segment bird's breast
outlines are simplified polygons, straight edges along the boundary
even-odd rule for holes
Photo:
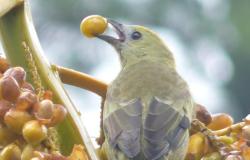
[[[185,82],[177,73],[174,69],[170,69],[167,65],[154,62],[148,63],[150,62],[142,62],[128,68],[121,71],[121,72],[112,84],[109,86],[107,98],[111,98],[119,101],[123,100],[127,100],[137,98],[143,98],[155,96],[165,99],[174,98],[179,96],[182,94],[181,92],[185,91],[187,86]]]

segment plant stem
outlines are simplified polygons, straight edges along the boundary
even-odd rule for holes
[[[53,65],[53,69],[54,67],[56,71],[58,71],[60,77],[63,83],[69,84],[75,86],[88,90],[95,93],[104,98],[106,96],[107,88],[107,84],[94,78],[89,75],[83,73],[70,69],[59,66]]]
[[[68,155],[71,151],[75,143],[76,144],[83,144],[87,152],[90,160],[98,160],[97,156],[88,134],[82,122],[77,110],[72,103],[64,89],[62,85],[59,77],[57,72],[52,70],[50,65],[44,56],[32,22],[31,16],[28,3],[25,1],[19,5],[15,7],[10,7],[6,9],[1,9],[0,12],[3,15],[0,19],[0,36],[3,48],[6,56],[8,60],[12,66],[22,66],[27,72],[32,72],[32,68],[29,67],[27,59],[27,54],[26,49],[22,46],[24,41],[29,48],[36,66],[36,69],[40,77],[43,87],[52,91],[54,95],[53,101],[64,105],[68,111],[69,114],[67,115],[66,120],[56,127],[59,134],[60,150],[64,155]],[[9,0],[0,0],[1,3],[7,4]],[[30,74],[28,74],[28,80],[32,83]]]
[[[101,146],[103,143],[105,139],[103,131],[103,120],[102,122],[103,117],[104,101],[105,101],[107,89],[108,85],[103,82],[96,79],[88,75],[71,69],[65,68],[60,66],[52,65],[52,68],[58,72],[61,79],[63,83],[68,84],[82,88],[88,90],[97,94],[102,97],[101,109],[100,118],[100,137],[96,139],[97,143]]]
[[[247,124],[244,122],[241,122],[234,124],[226,128],[220,130],[212,131],[215,135],[220,136],[222,136],[234,131],[240,130]]]
[[[1,17],[13,8],[19,5],[20,4],[22,4],[24,0],[0,0],[0,5],[1,3],[0,8],[0,17]]]

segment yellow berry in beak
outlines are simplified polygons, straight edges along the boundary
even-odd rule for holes
[[[107,19],[101,16],[97,15],[91,15],[93,16],[89,16],[83,19],[80,25],[80,29],[83,34],[87,37],[92,38],[90,37],[94,37],[103,33],[106,29],[108,25]]]

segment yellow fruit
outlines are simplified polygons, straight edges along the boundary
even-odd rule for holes
[[[21,160],[28,160],[32,159],[33,155],[33,151],[34,151],[33,147],[30,145],[26,145],[22,152],[21,156]]]
[[[16,139],[17,136],[9,129],[8,128],[1,125],[0,128],[0,146],[4,146],[12,142]]]
[[[71,154],[68,158],[68,160],[89,160],[88,156],[87,155],[86,150],[82,147],[84,146],[79,145],[75,145]]]
[[[27,112],[14,109],[10,109],[5,115],[4,117],[4,121],[7,127],[9,128],[16,133],[20,134],[22,133],[22,129],[25,123],[31,120],[32,118],[32,116]]]
[[[218,130],[231,126],[233,123],[233,119],[230,115],[223,113],[219,113],[221,114],[216,114],[212,116],[212,121],[207,127],[212,130]]]
[[[37,145],[42,141],[47,138],[47,128],[43,125],[41,125],[37,120],[33,120],[28,122],[24,125],[23,130],[23,136],[24,138],[28,143],[33,145]]]
[[[97,149],[97,154],[99,155],[100,159],[104,160],[108,160],[107,157],[105,150],[104,151],[103,147],[101,147]]]
[[[21,160],[21,152],[20,148],[16,145],[15,144],[11,144],[7,146],[1,151],[0,158],[0,160]]]
[[[195,160],[200,160],[200,159],[202,156],[204,149],[205,141],[205,137],[201,133],[197,133],[195,134],[191,136],[190,136],[188,149],[187,156],[187,157],[191,157]],[[191,158],[186,158],[189,159]]]
[[[91,15],[93,16],[89,16],[83,19],[80,25],[80,29],[83,34],[87,37],[94,37],[103,33],[106,29],[108,25],[107,20],[107,19],[101,16],[97,15]]]

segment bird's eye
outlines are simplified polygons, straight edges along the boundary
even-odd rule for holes
[[[142,36],[140,32],[136,31],[132,33],[131,37],[133,40],[137,40],[141,38],[141,36]]]

